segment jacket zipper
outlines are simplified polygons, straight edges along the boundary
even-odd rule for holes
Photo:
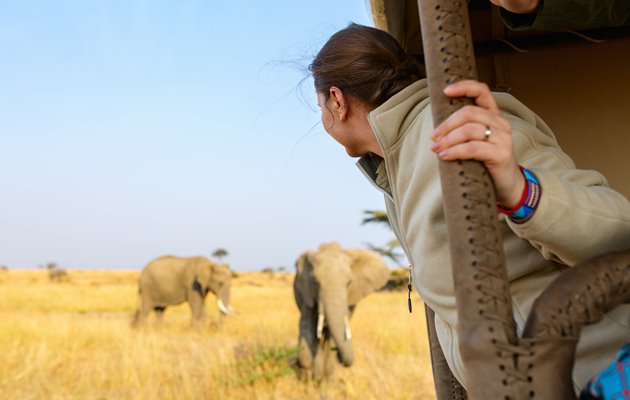
[[[366,178],[376,189],[382,193],[391,201],[394,206],[394,209],[397,210],[396,203],[394,200],[393,195],[389,192],[376,183],[363,167],[361,164],[357,164],[358,168],[361,172]],[[412,285],[412,274],[413,266],[409,263],[408,270],[408,297],[407,302],[409,313],[412,313],[412,304],[411,295],[413,286]],[[400,216],[396,215],[398,223],[398,228],[400,231],[400,236],[398,238],[409,261],[409,255],[408,248],[406,243],[404,234],[402,231],[402,227],[400,223]],[[389,176],[389,172],[387,172],[388,177],[388,181],[391,182],[391,180]]]

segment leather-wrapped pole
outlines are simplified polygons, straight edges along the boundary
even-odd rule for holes
[[[608,253],[581,263],[565,271],[558,279],[554,280],[536,300],[528,317],[523,334],[523,338],[579,338],[582,327],[598,322],[606,312],[610,311],[621,304],[630,302],[630,250]]]
[[[506,269],[495,204],[495,196],[493,184],[483,164],[475,161],[463,161],[449,162],[439,161],[439,166],[455,287],[458,317],[458,333],[461,355],[465,373],[465,384],[470,400],[506,399],[508,387],[501,383],[506,377],[499,367],[505,361],[503,352],[497,350],[497,346],[509,349],[517,343]],[[418,0],[425,60],[434,125],[438,125],[452,113],[465,105],[474,103],[470,98],[449,99],[442,90],[449,84],[463,79],[477,79],[468,15],[467,2],[463,0]]]
[[[467,394],[464,388],[454,376],[448,365],[438,340],[435,324],[435,313],[430,307],[425,304],[425,312],[431,360],[437,400],[467,400]]]
[[[607,254],[568,269],[546,289],[534,304],[521,338],[517,337],[514,325],[507,273],[495,208],[495,196],[492,182],[482,163],[471,161],[439,162],[439,167],[454,280],[458,319],[457,330],[468,398],[473,400],[498,399],[576,399],[571,377],[577,343],[582,327],[600,320],[604,314],[622,303],[630,302],[630,251]],[[468,17],[467,0],[418,0],[424,52],[433,118],[436,126],[461,107],[473,103],[472,99],[449,99],[442,91],[448,84],[465,79],[477,79]]]
[[[513,393],[512,398],[544,399],[562,399],[570,400],[576,398],[572,378],[576,347],[583,327],[597,322],[602,319],[604,314],[621,304],[630,302],[630,250],[605,254],[577,265],[568,269],[552,282],[536,300],[529,315],[522,337],[519,342],[520,353],[513,360],[513,364],[509,365],[514,377],[520,376],[525,379],[509,382]]]
[[[529,390],[539,398],[551,398],[574,399],[572,379],[576,347],[583,327],[600,321],[606,313],[624,303],[630,303],[630,251],[608,253],[581,263],[567,270],[551,283],[536,300],[529,315],[520,344],[530,351],[516,360],[518,368],[522,371],[529,369]]]

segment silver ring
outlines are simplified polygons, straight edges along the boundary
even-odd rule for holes
[[[492,132],[489,126],[486,126],[486,130],[484,132],[484,138],[483,140],[487,141],[491,135],[492,133]]]

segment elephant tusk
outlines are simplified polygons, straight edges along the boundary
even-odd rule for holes
[[[324,323],[324,315],[323,313],[319,313],[318,315],[317,330],[317,339],[321,339],[323,331]]]
[[[345,317],[344,315],[345,334],[345,338],[347,341],[351,340],[352,335],[348,316],[346,315]]]
[[[221,299],[218,299],[217,302],[218,307],[221,312],[226,315],[230,315],[232,312],[223,302]]]

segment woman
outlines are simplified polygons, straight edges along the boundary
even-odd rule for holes
[[[455,329],[457,319],[447,237],[436,157],[444,160],[473,159],[484,163],[494,181],[499,210],[503,216],[502,231],[516,323],[520,332],[534,300],[565,268],[603,253],[630,247],[630,201],[607,186],[605,178],[595,171],[578,170],[572,161],[559,147],[552,133],[541,119],[510,95],[503,93],[491,93],[485,84],[473,81],[461,81],[448,87],[444,94],[454,97],[464,96],[474,98],[476,105],[462,108],[433,130],[427,85],[419,68],[390,35],[373,28],[353,24],[332,36],[317,55],[310,67],[314,80],[324,128],[353,157],[360,157],[358,166],[370,181],[384,193],[389,218],[411,264],[415,286],[423,299],[436,313],[436,329],[445,357],[455,376],[466,387]],[[580,387],[605,367],[630,336],[630,309],[625,306],[617,309],[598,324],[584,329],[577,351],[574,381]]]

